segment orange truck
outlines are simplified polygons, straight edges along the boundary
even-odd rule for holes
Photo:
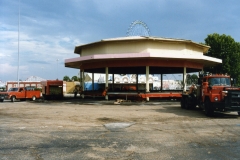
[[[44,99],[63,99],[63,81],[61,80],[48,80],[44,81],[41,81],[42,89],[42,95]]]
[[[23,100],[30,99],[34,101],[39,98],[41,98],[41,91],[39,90],[34,89],[36,88],[30,87],[13,87],[15,88],[11,88],[6,92],[0,92],[0,102],[3,102],[5,100],[11,100],[13,102],[17,100]]]
[[[213,116],[213,115],[215,111],[220,112],[237,112],[239,116],[240,114],[240,87],[236,87],[232,86],[231,81],[231,79],[229,75],[217,74],[205,74],[200,72],[198,82],[198,84],[193,84],[189,91],[183,93],[182,96],[181,103],[181,107],[185,109],[193,109],[197,106],[205,111],[206,116]]]

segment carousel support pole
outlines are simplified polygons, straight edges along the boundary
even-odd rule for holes
[[[105,68],[105,73],[106,77],[105,80],[106,78],[105,89],[106,92],[105,99],[108,100],[107,90],[108,88],[108,67]]]
[[[80,76],[81,80],[81,86],[82,94],[81,95],[83,99],[84,97],[84,92],[85,88],[84,81],[84,70],[81,70]]]
[[[146,93],[150,92],[149,89],[149,66],[146,66]],[[149,101],[149,97],[146,97],[146,101]]]
[[[94,91],[94,73],[92,73],[92,91]]]
[[[186,92],[186,78],[187,76],[186,71],[186,67],[184,67],[183,74],[183,83],[184,87],[183,85],[183,91]]]

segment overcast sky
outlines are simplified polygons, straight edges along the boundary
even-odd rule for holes
[[[108,38],[124,37],[131,23],[137,19],[147,24],[151,36],[186,39],[196,42],[203,42],[208,34],[216,33],[229,35],[233,37],[235,41],[240,42],[240,1],[234,0],[151,0],[19,0],[4,0],[0,0],[0,80],[4,81],[17,80],[18,54],[18,32],[20,36],[19,45],[19,78],[25,80],[31,76],[38,76],[45,79],[61,79],[66,75],[70,77],[78,74],[79,70],[64,67],[64,60],[70,58],[78,57],[78,55],[73,53],[75,46],[93,42]],[[18,31],[19,7],[20,9],[20,26]]]

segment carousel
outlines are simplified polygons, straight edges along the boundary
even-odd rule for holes
[[[138,97],[143,98],[149,101],[149,98],[181,98],[182,91],[186,91],[186,81],[187,73],[192,73],[202,71],[203,67],[219,65],[223,60],[203,55],[208,52],[210,47],[202,44],[196,43],[190,40],[143,36],[127,36],[129,37],[124,37],[105,39],[95,42],[78,46],[75,47],[74,53],[78,54],[80,57],[67,59],[65,61],[65,67],[73,68],[80,70],[81,83],[83,95],[101,95],[108,99],[108,97],[118,97],[122,96],[126,97]],[[84,83],[84,73],[92,74],[92,83],[94,83],[94,74],[105,74],[105,82],[102,90],[95,90],[93,84],[91,90],[85,90]],[[182,74],[182,88],[171,90],[164,88],[164,82],[163,77],[167,74]],[[160,85],[157,89],[153,87],[153,82],[157,79]],[[128,78],[119,80],[119,76]],[[160,75],[155,79],[152,75]]]

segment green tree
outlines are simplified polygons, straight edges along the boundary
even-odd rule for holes
[[[76,76],[74,76],[70,79],[73,81],[79,81],[79,78]]]
[[[71,81],[71,80],[68,76],[64,76],[63,79],[63,81]]]
[[[194,83],[195,84],[197,84],[198,80],[198,76],[195,74],[189,75],[191,74],[187,74],[187,80],[186,78],[187,85],[190,85]]]
[[[220,64],[214,67],[208,67],[204,68],[204,70],[212,73],[227,73],[231,75],[231,77],[239,79],[238,80],[238,84],[240,84],[240,43],[236,42],[235,41],[231,36],[223,34],[224,35],[220,35],[216,33],[206,36],[208,37],[205,40],[205,44],[210,46],[211,47],[206,55],[209,56],[217,58],[222,59],[222,64]]]
[[[198,76],[195,74],[193,74],[191,75],[192,83],[197,84],[198,82]]]

